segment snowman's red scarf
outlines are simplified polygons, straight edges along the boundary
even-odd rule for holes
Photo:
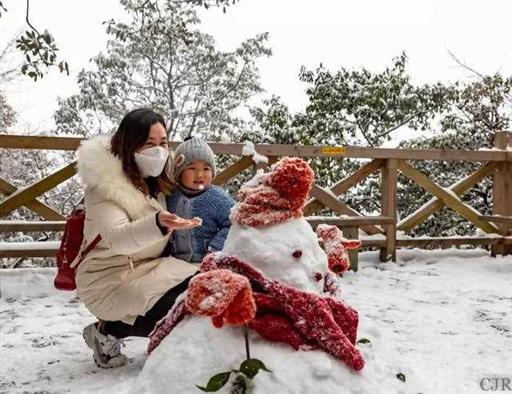
[[[203,262],[200,270],[204,272],[220,268],[227,269],[247,277],[256,289],[254,293],[257,305],[257,315],[248,325],[262,336],[270,340],[288,343],[296,349],[304,349],[319,348],[342,360],[357,371],[364,367],[364,359],[355,346],[358,321],[358,312],[335,298],[302,291],[264,277],[261,272],[235,257],[219,255],[209,255]],[[159,344],[188,313],[184,301],[180,301],[167,317],[158,322],[149,338],[148,353],[154,350]]]

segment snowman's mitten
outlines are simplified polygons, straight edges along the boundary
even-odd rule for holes
[[[252,291],[248,280],[247,284],[242,291],[238,292],[238,293],[221,316],[217,316],[216,318],[218,322],[224,322],[233,325],[243,325],[250,321],[255,317],[256,311],[256,306]],[[220,325],[216,326],[220,328]]]
[[[337,273],[342,273],[348,270],[350,266],[350,261],[347,249],[358,249],[361,245],[361,241],[357,240],[349,240],[343,237],[341,230],[335,226],[324,224],[320,224],[315,231],[322,241],[328,258],[328,266],[331,271]]]
[[[213,322],[216,327],[220,327],[225,323],[236,325],[244,324],[253,318],[256,312],[256,307],[249,280],[244,276],[237,274],[226,269],[219,269],[198,274],[191,279],[189,283],[185,304],[187,308],[192,314],[212,317]]]

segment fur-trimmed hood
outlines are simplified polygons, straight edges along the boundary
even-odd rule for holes
[[[115,157],[110,151],[110,136],[101,135],[82,142],[77,151],[78,165],[77,163],[78,174],[82,181],[89,190],[93,190],[100,198],[112,201],[124,208],[132,218],[140,217],[147,205],[148,201],[144,193],[137,189],[123,171],[121,160]]]

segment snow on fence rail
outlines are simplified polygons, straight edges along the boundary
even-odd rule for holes
[[[343,229],[347,237],[360,238],[365,246],[379,247],[382,261],[395,260],[397,246],[413,246],[490,245],[492,254],[512,254],[512,138],[512,131],[495,132],[494,149],[490,150],[467,151],[442,149],[397,149],[348,146],[310,146],[255,144],[254,148],[258,153],[268,156],[270,165],[283,156],[349,158],[372,159],[352,174],[327,188],[314,184],[311,193],[311,198],[304,208],[305,216],[311,216],[326,206],[339,216],[332,218],[310,217],[313,226],[321,220],[334,223]],[[5,196],[0,202],[0,220],[22,206],[38,214],[44,221],[38,223],[28,222],[0,221],[0,232],[17,231],[62,231],[64,217],[54,209],[40,202],[37,197],[77,174],[75,161],[42,179],[19,189],[0,177],[0,192]],[[477,237],[429,237],[413,238],[401,235],[410,231],[444,206],[448,206],[481,230],[485,234]],[[377,171],[381,173],[381,216],[367,217],[342,202],[338,197]],[[407,162],[417,160],[482,162],[481,167],[448,188],[441,187]],[[29,136],[0,134],[0,149],[23,149],[76,150],[83,139],[72,137]],[[433,195],[432,199],[401,221],[397,221],[397,178],[399,172]],[[242,156],[239,160],[219,173],[213,182],[219,185],[225,184],[248,168],[261,168],[263,163],[254,163],[250,157],[243,155],[244,144],[226,143],[209,143],[215,153]],[[493,183],[493,202],[492,215],[482,215],[472,207],[464,203],[459,196],[490,175]],[[56,251],[57,246],[27,244],[26,249],[19,245],[8,245],[0,242],[0,257],[22,257],[49,256]],[[357,253],[351,253],[351,258],[357,268]],[[178,142],[171,142],[171,148],[175,148]]]

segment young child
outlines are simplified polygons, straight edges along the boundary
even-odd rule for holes
[[[207,253],[217,251],[222,249],[231,224],[229,217],[231,208],[234,204],[234,200],[221,188],[210,183],[216,174],[215,156],[211,148],[203,140],[196,138],[191,138],[180,144],[175,151],[174,168],[174,179],[177,185],[174,191],[167,199],[167,207],[169,211],[183,218],[189,218],[198,217],[202,219],[202,225],[189,230],[177,230],[173,232],[167,250],[173,257],[190,262],[200,262]]]

